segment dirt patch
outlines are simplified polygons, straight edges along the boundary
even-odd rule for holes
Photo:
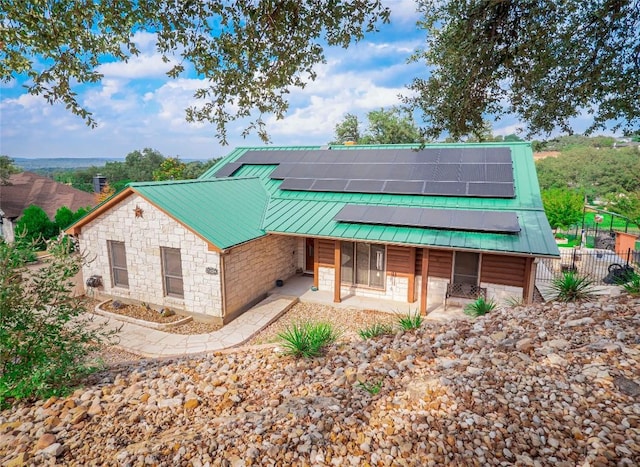
[[[100,306],[105,310],[112,313],[153,323],[169,324],[179,321],[187,316],[177,314],[170,316],[163,316],[160,312],[142,304],[122,304],[114,308],[112,300]],[[221,325],[210,323],[204,323],[193,320],[184,324],[164,329],[161,331],[176,334],[188,335],[209,333],[220,329]]]
[[[340,309],[325,305],[310,303],[298,303],[274,322],[251,339],[247,344],[253,345],[278,342],[277,335],[293,324],[303,322],[329,322],[340,332],[342,340],[360,339],[358,331],[377,323],[395,325],[398,321],[398,316],[390,313],[370,310],[346,309]]]
[[[149,322],[165,324],[175,322],[183,318],[184,317],[177,314],[170,316],[163,316],[160,312],[142,304],[123,304],[120,302],[114,300],[101,305],[101,308],[112,313],[137,319]]]

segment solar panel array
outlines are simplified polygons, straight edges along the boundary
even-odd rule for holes
[[[315,150],[278,150],[248,151],[237,160],[227,164],[216,173],[216,177],[230,177],[244,165],[278,165],[269,178],[284,181],[280,186],[281,190],[380,193],[422,195],[513,198],[515,194],[511,150],[505,147],[461,148],[391,149]]]
[[[400,226],[467,231],[514,234],[521,231],[516,212],[498,211],[458,210],[400,207],[361,205],[347,204],[334,217],[335,221],[341,222],[371,224]]]

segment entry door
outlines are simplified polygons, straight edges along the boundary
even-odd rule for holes
[[[305,247],[305,271],[313,272],[314,268],[314,238],[306,238]]]

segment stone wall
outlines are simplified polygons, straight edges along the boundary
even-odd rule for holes
[[[509,301],[519,301],[523,300],[523,287],[518,287],[492,284],[490,283],[481,283],[481,287],[487,288],[487,299],[492,299],[499,304],[508,304]]]
[[[434,309],[444,304],[446,296],[446,292],[447,286],[450,281],[446,279],[434,277],[429,277],[427,285],[427,311]]]
[[[235,316],[249,305],[261,298],[270,290],[275,287],[275,280],[280,279],[284,280],[294,275],[298,264],[298,237],[270,235],[233,248],[223,257],[225,281],[225,303],[227,316]]]
[[[139,196],[133,194],[83,227],[79,236],[80,248],[91,261],[83,267],[83,275],[85,279],[93,275],[102,275],[103,286],[99,295],[144,302],[156,307],[168,307],[181,310],[185,312],[219,318],[223,318],[220,273],[220,258],[218,253],[209,251],[206,242]],[[160,247],[180,248],[184,289],[184,299],[165,296],[163,284]],[[109,241],[123,241],[125,245],[129,284],[128,288],[112,286],[107,242]],[[142,217],[135,217],[134,210],[138,207],[143,210]],[[215,268],[218,274],[206,274],[205,268]]]

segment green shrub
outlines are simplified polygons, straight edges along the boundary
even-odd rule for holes
[[[570,302],[581,300],[589,300],[593,298],[596,291],[593,281],[587,277],[581,276],[574,271],[567,271],[560,277],[554,279],[551,284],[551,290],[554,294],[554,299],[559,301]]]
[[[409,313],[399,318],[399,324],[402,329],[406,331],[417,329],[422,325],[423,319],[419,312],[414,313],[410,312]]]
[[[383,380],[380,380],[372,383],[365,381],[358,381],[358,386],[362,389],[369,393],[371,395],[377,395],[381,390],[383,384]]]
[[[304,323],[296,323],[286,328],[284,332],[277,334],[280,340],[286,354],[296,357],[312,358],[321,355],[325,347],[337,340],[338,334],[330,323],[323,322],[315,323],[306,322]]]
[[[37,250],[44,250],[46,247],[46,241],[54,237],[58,234],[59,230],[58,226],[50,220],[43,209],[35,205],[31,205],[24,210],[20,219],[16,222],[15,229],[16,236],[21,237],[25,243],[34,244]]]
[[[633,296],[640,296],[640,274],[635,272],[626,277],[628,278],[627,282],[620,284],[625,290],[629,294]]]
[[[394,331],[391,325],[379,323],[376,323],[372,325],[358,331],[360,337],[364,340],[379,336],[381,335],[390,334]]]
[[[483,297],[478,297],[474,302],[467,304],[464,308],[464,313],[470,316],[475,317],[482,316],[494,310],[497,305],[493,299],[487,300]]]
[[[88,353],[96,349],[109,335],[101,326],[89,326],[83,315],[85,311],[84,305],[80,298],[70,296],[73,285],[71,279],[80,269],[82,257],[69,254],[60,241],[52,241],[49,249],[52,255],[39,269],[32,270],[25,268],[25,254],[14,245],[0,241],[0,406],[6,406],[10,400],[36,397],[41,398],[68,393],[82,376],[95,369],[87,360]]]

